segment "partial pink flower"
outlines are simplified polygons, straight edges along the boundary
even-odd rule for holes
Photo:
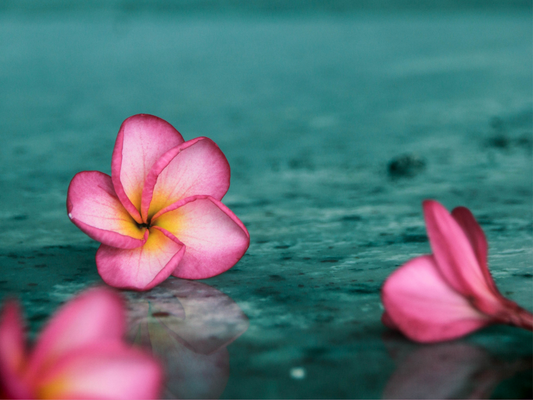
[[[151,115],[139,114],[125,120],[119,131],[112,157],[111,176],[95,171],[80,172],[71,180],[67,197],[67,210],[71,221],[90,237],[102,243],[96,254],[96,264],[102,279],[111,286],[139,290],[149,290],[171,275],[187,279],[205,279],[222,273],[237,263],[249,247],[249,235],[245,225],[220,201],[229,189],[230,169],[225,156],[215,143],[207,138],[201,137],[185,142],[179,132],[166,121]]]
[[[411,339],[420,342],[436,342],[458,338],[488,325],[497,323],[513,325],[533,331],[533,314],[522,308],[512,301],[503,297],[496,287],[487,266],[488,245],[484,233],[470,211],[464,207],[455,208],[451,214],[439,203],[430,199],[423,203],[427,231],[433,254],[417,257],[407,262],[388,277],[382,288],[382,300],[385,310],[381,321],[388,327],[399,330]]]
[[[0,316],[0,392],[8,398],[79,399],[146,399],[157,398],[162,387],[163,372],[159,363],[147,352],[128,346],[124,340],[126,325],[124,306],[118,294],[106,288],[93,288],[82,293],[62,307],[50,321],[41,334],[33,349],[29,352],[26,346],[22,319],[18,304],[12,301],[6,303]]]

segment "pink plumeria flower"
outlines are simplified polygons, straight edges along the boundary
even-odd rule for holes
[[[220,201],[230,186],[230,168],[225,156],[214,142],[207,138],[201,137],[185,142],[179,132],[167,122],[155,116],[140,114],[126,119],[120,128],[112,156],[111,177],[98,171],[79,172],[72,180],[67,194],[67,210],[71,221],[90,237],[102,243],[95,256],[98,272],[106,283],[114,287],[147,290],[157,285],[171,275],[187,279],[205,279],[219,274],[231,268],[245,253],[249,245],[249,234],[242,222]]]
[[[412,340],[420,342],[436,342],[458,338],[490,324],[499,323],[518,326],[533,331],[533,314],[525,310],[512,301],[503,297],[496,287],[487,266],[488,245],[484,233],[469,210],[464,207],[455,208],[451,214],[439,203],[429,199],[423,203],[427,231],[433,254],[420,256],[409,261],[391,274],[385,282],[382,289],[382,300],[385,310],[382,320],[385,325],[399,330]]]
[[[34,348],[29,353],[26,348],[22,318],[17,303],[12,301],[6,303],[0,316],[0,393],[9,398],[92,399],[149,399],[158,397],[162,386],[163,371],[158,362],[147,352],[129,346],[122,340],[126,330],[124,305],[118,294],[106,288],[93,288],[84,292],[63,306],[51,320],[41,334]]]

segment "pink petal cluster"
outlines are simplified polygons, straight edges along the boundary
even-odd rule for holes
[[[496,287],[487,266],[488,245],[484,233],[469,210],[463,207],[455,208],[451,214],[438,202],[429,200],[423,203],[424,215],[432,254],[413,258],[391,274],[385,282],[382,289],[382,300],[385,310],[381,321],[388,327],[399,330],[412,340],[420,342],[436,342],[457,338],[493,323],[507,324],[533,330],[533,315],[510,300],[502,296]]]
[[[162,387],[163,371],[158,362],[147,352],[128,346],[123,339],[126,330],[124,306],[119,295],[107,288],[93,288],[84,292],[63,306],[51,320],[41,334],[34,348],[28,353],[26,346],[22,319],[17,303],[11,301],[6,303],[0,316],[0,394],[8,398],[28,399],[33,398],[68,399],[144,399],[157,398]]]
[[[249,245],[249,234],[242,222],[220,201],[228,190],[230,181],[230,168],[225,156],[214,142],[204,136],[184,142],[180,133],[166,121],[151,115],[139,114],[126,119],[119,130],[112,157],[111,176],[97,171],[82,171],[71,180],[67,197],[67,210],[71,221],[90,237],[102,243],[95,256],[98,272],[106,283],[114,287],[147,290],[155,286],[171,275],[187,279],[205,279],[219,274],[231,268],[245,253]]]

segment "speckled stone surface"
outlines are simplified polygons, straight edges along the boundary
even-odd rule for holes
[[[276,11],[236,6],[227,12],[180,8],[152,10],[140,1],[95,6],[88,10],[70,10],[63,5],[43,11],[9,5],[0,10],[0,222],[0,297],[16,296],[23,302],[32,338],[57,306],[85,287],[100,282],[94,262],[97,245],[69,222],[65,208],[66,189],[74,173],[86,169],[110,173],[111,152],[120,124],[127,116],[146,112],[166,119],[188,139],[208,135],[224,150],[232,169],[232,186],[223,201],[244,221],[251,235],[251,246],[241,261],[227,273],[201,282],[202,290],[212,294],[191,298],[197,286],[170,280],[165,286],[144,294],[128,293],[131,322],[152,327],[171,319],[169,338],[160,335],[159,349],[171,348],[168,396],[240,398],[532,397],[532,333],[505,326],[493,326],[460,340],[432,346],[416,345],[382,327],[379,293],[382,282],[395,268],[414,256],[429,252],[420,201],[432,197],[450,208],[464,204],[475,214],[489,239],[489,265],[501,293],[533,311],[532,25],[530,8],[495,6],[489,9],[353,8],[340,12],[333,7],[298,8]],[[220,318],[204,313],[214,299],[220,299]]]

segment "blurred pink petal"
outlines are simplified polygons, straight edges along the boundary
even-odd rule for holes
[[[18,309],[9,302],[4,310],[0,319],[0,391],[11,398],[151,398],[156,396],[161,386],[162,372],[161,367],[150,355],[126,346],[123,338],[125,331],[125,316],[123,303],[117,293],[106,288],[93,288],[84,292],[63,306],[51,320],[41,334],[32,352],[26,355],[24,351],[24,337]]]
[[[86,290],[59,309],[45,327],[41,334],[32,354],[31,361],[28,367],[28,374],[32,377],[38,374],[65,354],[91,343],[109,340],[121,340],[125,332],[125,318],[123,301],[117,293],[108,289],[99,287]]]
[[[163,372],[159,364],[148,354],[138,349],[129,347],[118,341],[108,342],[104,341],[85,346],[64,356],[51,368],[43,372],[36,380],[43,398],[67,399],[153,399],[158,397],[162,383]]]
[[[5,303],[0,316],[0,395],[5,392],[4,396],[20,398],[29,398],[31,393],[26,386],[22,378],[22,374],[26,366],[27,356],[25,346],[25,337],[23,323],[18,303],[12,300]]]
[[[154,224],[172,233],[186,246],[186,251],[178,266],[173,273],[174,276],[186,279],[204,279],[220,274],[233,266],[245,253],[249,245],[249,235],[244,225],[232,212],[219,201],[209,196],[193,196],[179,202],[165,209],[159,214],[154,217]]]
[[[391,275],[386,281],[383,287],[382,301],[389,317],[395,327],[411,339],[420,342],[434,342],[453,339],[464,335],[489,324],[491,319],[473,308],[466,298],[454,291],[441,276],[432,256],[421,256],[409,261]]]
[[[138,223],[142,222],[140,215],[142,191],[146,177],[154,164],[163,154],[172,148],[184,142],[180,133],[169,123],[155,116],[144,114],[139,114],[128,118],[123,123],[119,131],[112,157],[112,177],[114,187],[120,201]]]
[[[25,344],[25,337],[23,325],[18,304],[13,301],[9,301],[4,305],[0,319],[0,365],[10,370],[19,371],[23,366],[24,361],[26,357]]]
[[[67,211],[72,222],[91,238],[109,246],[126,249],[141,247],[145,242],[144,233],[145,229],[140,229],[134,220],[122,205],[114,191],[111,178],[107,175],[97,171],[85,171],[77,174],[72,180],[69,187],[67,197]]]
[[[177,267],[185,252],[185,247],[174,235],[154,225],[150,230],[150,234],[144,246],[130,250],[120,249],[102,244],[97,252],[96,261],[99,274],[106,283],[114,287],[138,290],[147,290],[155,286],[170,276]]]
[[[491,323],[503,323],[533,330],[533,315],[499,293],[487,267],[487,243],[483,232],[470,212],[465,208],[461,207],[454,210],[452,215],[438,202],[430,200],[423,203],[427,229],[433,255],[418,257],[406,263],[393,273],[383,285],[382,298],[386,314],[381,318],[388,327],[398,329],[411,339],[423,342],[433,342],[457,338]]]

